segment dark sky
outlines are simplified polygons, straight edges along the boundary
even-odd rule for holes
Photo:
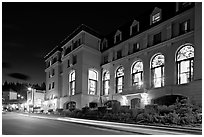
[[[2,65],[2,83],[6,80],[9,82],[22,82],[39,83],[45,82],[45,69],[44,56],[66,37],[75,29],[82,23],[94,29],[103,35],[107,34],[114,30],[121,25],[129,21],[136,15],[142,14],[146,10],[154,5],[156,3],[145,3],[133,2],[135,3],[125,2],[113,3],[97,2],[93,3],[89,2],[83,3],[79,2],[75,3],[68,2],[64,3],[60,2],[47,2],[43,3],[41,2],[37,3],[29,2],[25,3],[21,2],[13,3],[15,2],[3,2],[2,5]]]

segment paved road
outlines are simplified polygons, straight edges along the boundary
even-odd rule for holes
[[[51,120],[26,117],[13,112],[7,112],[6,114],[2,114],[2,134],[5,135],[127,135],[132,134],[128,132],[124,132],[113,130],[100,128],[83,125],[66,122],[60,121]]]

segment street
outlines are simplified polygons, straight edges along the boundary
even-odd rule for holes
[[[101,128],[90,126],[83,125],[66,122],[60,121],[51,120],[28,117],[23,116],[18,113],[12,112],[11,112],[2,113],[2,134],[5,135],[127,135],[132,133],[127,132],[123,132],[115,130]]]

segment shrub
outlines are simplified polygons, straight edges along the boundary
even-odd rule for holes
[[[120,102],[113,102],[112,105],[112,113],[118,113],[120,110]]]
[[[69,110],[63,110],[62,113],[63,116],[70,117],[71,115],[71,111]]]
[[[86,106],[82,108],[82,113],[86,113],[91,109],[87,106]]]
[[[135,120],[136,120],[138,114],[144,113],[144,109],[136,108],[134,109],[130,109],[130,112],[132,113],[130,113],[134,121]]]
[[[120,106],[120,112],[123,113],[130,113],[130,109],[128,108],[131,106]]]
[[[146,105],[145,107],[145,111],[144,109],[145,113],[151,114],[154,114],[158,112],[158,105],[157,104],[154,104],[150,105]]]
[[[97,119],[97,114],[98,114],[97,110],[90,110],[86,112],[85,116],[89,119]]]
[[[168,114],[172,111],[170,110],[169,109],[166,105],[161,105],[163,106],[158,106],[158,113],[163,116],[166,114]]]
[[[98,107],[98,112],[103,114],[106,113],[106,107],[104,106],[102,107]]]
[[[62,115],[62,113],[63,109],[61,109],[57,108],[56,110],[56,114]]]

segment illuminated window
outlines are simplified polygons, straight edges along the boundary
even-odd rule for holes
[[[179,85],[180,84],[188,83],[193,80],[193,73],[194,57],[194,49],[192,45],[191,44],[187,44],[184,46],[177,52],[176,59],[178,75],[177,80]]]
[[[156,14],[152,16],[152,23],[156,23],[156,22],[160,21],[161,17],[161,13],[159,12],[157,13]]]
[[[118,68],[116,72],[116,93],[121,93],[123,89],[124,81],[124,69],[122,66]]]
[[[143,77],[143,65],[142,61],[139,61],[135,63],[132,68],[132,85],[135,86],[139,87],[140,88],[142,86],[143,82],[142,83]]]
[[[160,87],[164,86],[164,67],[165,59],[163,55],[161,54],[156,55],[152,60],[151,65],[152,83],[152,86],[156,88],[156,87]]]
[[[110,79],[110,75],[109,71],[106,71],[103,76],[103,95],[108,95],[109,93],[109,87]]]
[[[70,86],[70,95],[75,95],[75,71],[72,71],[70,74],[69,82]]]
[[[91,95],[95,95],[97,90],[97,85],[98,75],[96,71],[94,70],[89,70],[89,94]]]

